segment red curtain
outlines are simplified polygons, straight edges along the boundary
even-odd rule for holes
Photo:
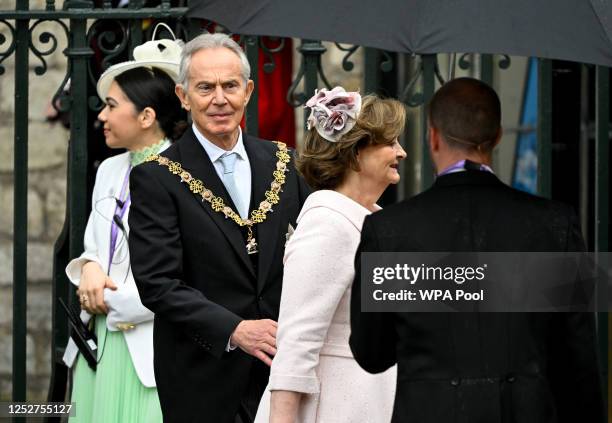
[[[260,137],[269,140],[276,140],[284,142],[291,147],[295,147],[295,122],[294,109],[287,103],[286,96],[292,80],[292,72],[293,60],[292,56],[293,48],[291,39],[286,39],[282,50],[271,55],[276,65],[272,73],[266,73],[263,69],[264,62],[271,60],[264,53],[261,48],[259,52],[258,83],[255,88],[258,92],[259,132]],[[269,48],[277,47],[280,43],[279,39],[271,40],[266,37],[263,41]]]

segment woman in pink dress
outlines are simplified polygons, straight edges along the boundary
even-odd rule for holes
[[[268,387],[259,406],[255,423],[387,423],[391,420],[396,380],[396,369],[392,368],[383,374],[371,375],[361,369],[354,359],[348,344],[350,329],[349,313],[350,289],[354,276],[354,260],[360,237],[361,226],[366,215],[379,209],[376,203],[389,184],[396,184],[400,179],[398,164],[406,155],[398,140],[405,124],[405,108],[399,101],[369,95],[362,98],[359,94],[337,87],[330,91],[324,89],[317,92],[305,105],[311,109],[306,140],[298,151],[296,164],[306,181],[315,191],[308,197],[298,218],[297,228],[287,243],[284,260],[285,265],[277,337],[277,353],[273,361]]]

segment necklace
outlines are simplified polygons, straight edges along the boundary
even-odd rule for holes
[[[179,162],[172,161],[166,157],[156,154],[148,157],[144,162],[150,162],[154,161],[162,166],[166,166],[171,173],[180,176],[180,183],[186,183],[189,189],[192,193],[201,197],[203,201],[207,201],[215,212],[222,213],[241,227],[247,226],[247,237],[246,248],[248,254],[254,254],[258,252],[257,248],[258,246],[252,230],[254,225],[265,221],[268,212],[274,211],[271,208],[280,201],[279,193],[286,180],[285,172],[288,172],[287,163],[289,163],[290,159],[286,144],[276,141],[277,147],[276,156],[278,159],[271,184],[270,189],[265,192],[265,200],[261,201],[258,208],[251,211],[249,219],[242,219],[240,215],[227,205],[222,198],[214,195],[212,191],[205,187],[202,181],[194,177],[188,172],[184,170]]]

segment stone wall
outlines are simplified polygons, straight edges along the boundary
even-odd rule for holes
[[[30,53],[29,84],[29,114],[27,123],[29,128],[28,183],[28,250],[27,347],[27,377],[28,401],[45,399],[49,383],[51,332],[51,285],[53,245],[62,227],[65,213],[66,173],[66,159],[68,139],[68,131],[59,125],[46,122],[45,116],[50,100],[62,81],[66,71],[66,60],[62,52],[68,42],[58,24],[41,24],[32,39],[37,40],[41,31],[48,30],[57,36],[58,46],[56,52],[46,58],[48,69],[44,75],[38,77],[33,69],[41,64],[39,59]],[[0,178],[0,399],[7,399],[11,396],[12,350],[12,310],[13,210],[14,90],[15,79],[14,56],[3,62],[5,72],[0,78]],[[15,2],[7,0],[0,0],[0,9],[14,9]],[[0,25],[0,33],[8,39],[3,48],[13,40],[5,26]],[[31,0],[30,9],[44,8],[45,0]],[[50,46],[37,44],[42,49]]]

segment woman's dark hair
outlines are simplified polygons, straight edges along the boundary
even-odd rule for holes
[[[186,113],[182,108],[179,100],[175,93],[175,82],[164,72],[156,68],[139,67],[123,72],[114,79],[127,97],[134,105],[137,111],[141,112],[147,107],[151,107],[155,112],[158,123],[165,136],[173,140],[180,138],[187,127]]]

